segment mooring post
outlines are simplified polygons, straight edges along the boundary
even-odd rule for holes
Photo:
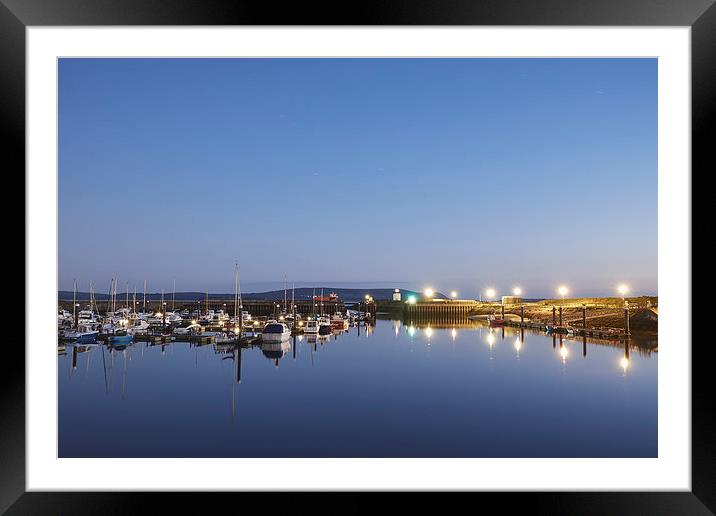
[[[553,326],[556,325],[556,308],[554,305],[552,308],[552,320]]]
[[[501,316],[504,321],[505,312],[504,305],[501,305]]]
[[[562,326],[563,324],[563,308],[561,305],[559,308],[559,325]]]
[[[522,305],[521,308],[521,323],[524,323],[524,305]]]
[[[582,304],[582,316],[583,328],[586,328],[586,304]]]
[[[630,335],[630,323],[629,316],[628,301],[624,301],[624,323],[625,333],[626,335]]]

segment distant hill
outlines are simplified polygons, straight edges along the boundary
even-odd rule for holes
[[[336,293],[343,302],[356,302],[363,299],[367,293],[376,300],[391,300],[395,289],[364,289],[323,287],[323,291],[326,296],[331,292]],[[257,300],[278,301],[284,299],[284,289],[254,293],[242,293],[242,299],[247,300]],[[176,301],[202,301],[206,299],[206,292],[176,292],[175,297]],[[295,300],[310,300],[314,293],[313,287],[295,288]],[[209,300],[230,300],[234,298],[234,293],[209,293]],[[58,299],[64,301],[71,301],[73,297],[73,291],[58,291]],[[402,300],[407,299],[410,294],[420,298],[421,294],[413,290],[400,289]],[[89,292],[77,292],[77,298],[78,302],[87,302],[89,298]],[[147,301],[159,301],[162,297],[162,293],[147,293]],[[95,300],[100,301],[106,301],[109,297],[107,293],[95,293]],[[121,301],[126,298],[126,292],[119,292],[116,298]],[[172,298],[172,293],[164,293],[164,300],[169,302]],[[434,298],[447,299],[443,293],[435,293]],[[316,288],[315,295],[321,295],[321,288]],[[137,300],[142,300],[142,293],[137,293]],[[287,293],[290,300],[292,293],[290,288]],[[131,291],[128,297],[132,298],[133,294]]]

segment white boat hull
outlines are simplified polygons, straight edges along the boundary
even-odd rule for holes
[[[282,333],[264,333],[261,337],[263,342],[280,342],[288,340],[290,337],[290,332],[286,332]]]

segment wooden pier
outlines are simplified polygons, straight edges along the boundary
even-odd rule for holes
[[[596,327],[592,328],[588,327],[562,326],[554,326],[539,322],[522,322],[514,320],[505,320],[505,326],[536,329],[552,333],[565,335],[584,336],[602,339],[615,340],[626,339],[631,336],[624,329],[618,328]]]
[[[435,300],[421,301],[414,303],[405,303],[403,307],[403,321],[416,323],[427,322],[450,324],[474,319],[487,318],[490,314],[502,318],[505,326],[534,329],[551,333],[618,340],[630,338],[629,313],[626,306],[623,310],[624,327],[587,326],[587,305],[582,303],[580,307],[557,305],[551,306],[551,312],[549,316],[549,306],[536,320],[525,317],[528,307],[534,313],[535,303],[504,304],[491,302],[481,302],[473,300]],[[573,320],[575,308],[581,308],[581,320]],[[570,321],[565,316],[566,308],[570,309]],[[621,312],[622,307],[613,307],[613,310]]]
[[[199,335],[174,335],[173,339],[178,342],[187,342],[205,344],[212,343],[215,339],[214,335],[205,336]]]
[[[435,300],[431,301],[410,303],[405,303],[403,310],[403,320],[419,322],[425,320],[429,320],[438,323],[447,323],[455,321],[467,321],[470,313],[477,305],[476,301],[448,300]]]
[[[139,342],[162,343],[170,342],[174,340],[173,336],[165,335],[161,335],[146,334],[142,335],[135,335],[132,340]]]

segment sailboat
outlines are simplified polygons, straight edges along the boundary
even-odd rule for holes
[[[291,306],[288,315],[286,315],[285,320],[289,325],[292,331],[301,331],[305,323],[301,320],[301,316],[296,312],[295,297],[295,282],[292,286]]]
[[[113,320],[110,320],[109,327],[105,326],[107,333],[106,337],[109,344],[116,346],[129,344],[133,340],[133,336],[126,328],[122,326],[116,327]]]

